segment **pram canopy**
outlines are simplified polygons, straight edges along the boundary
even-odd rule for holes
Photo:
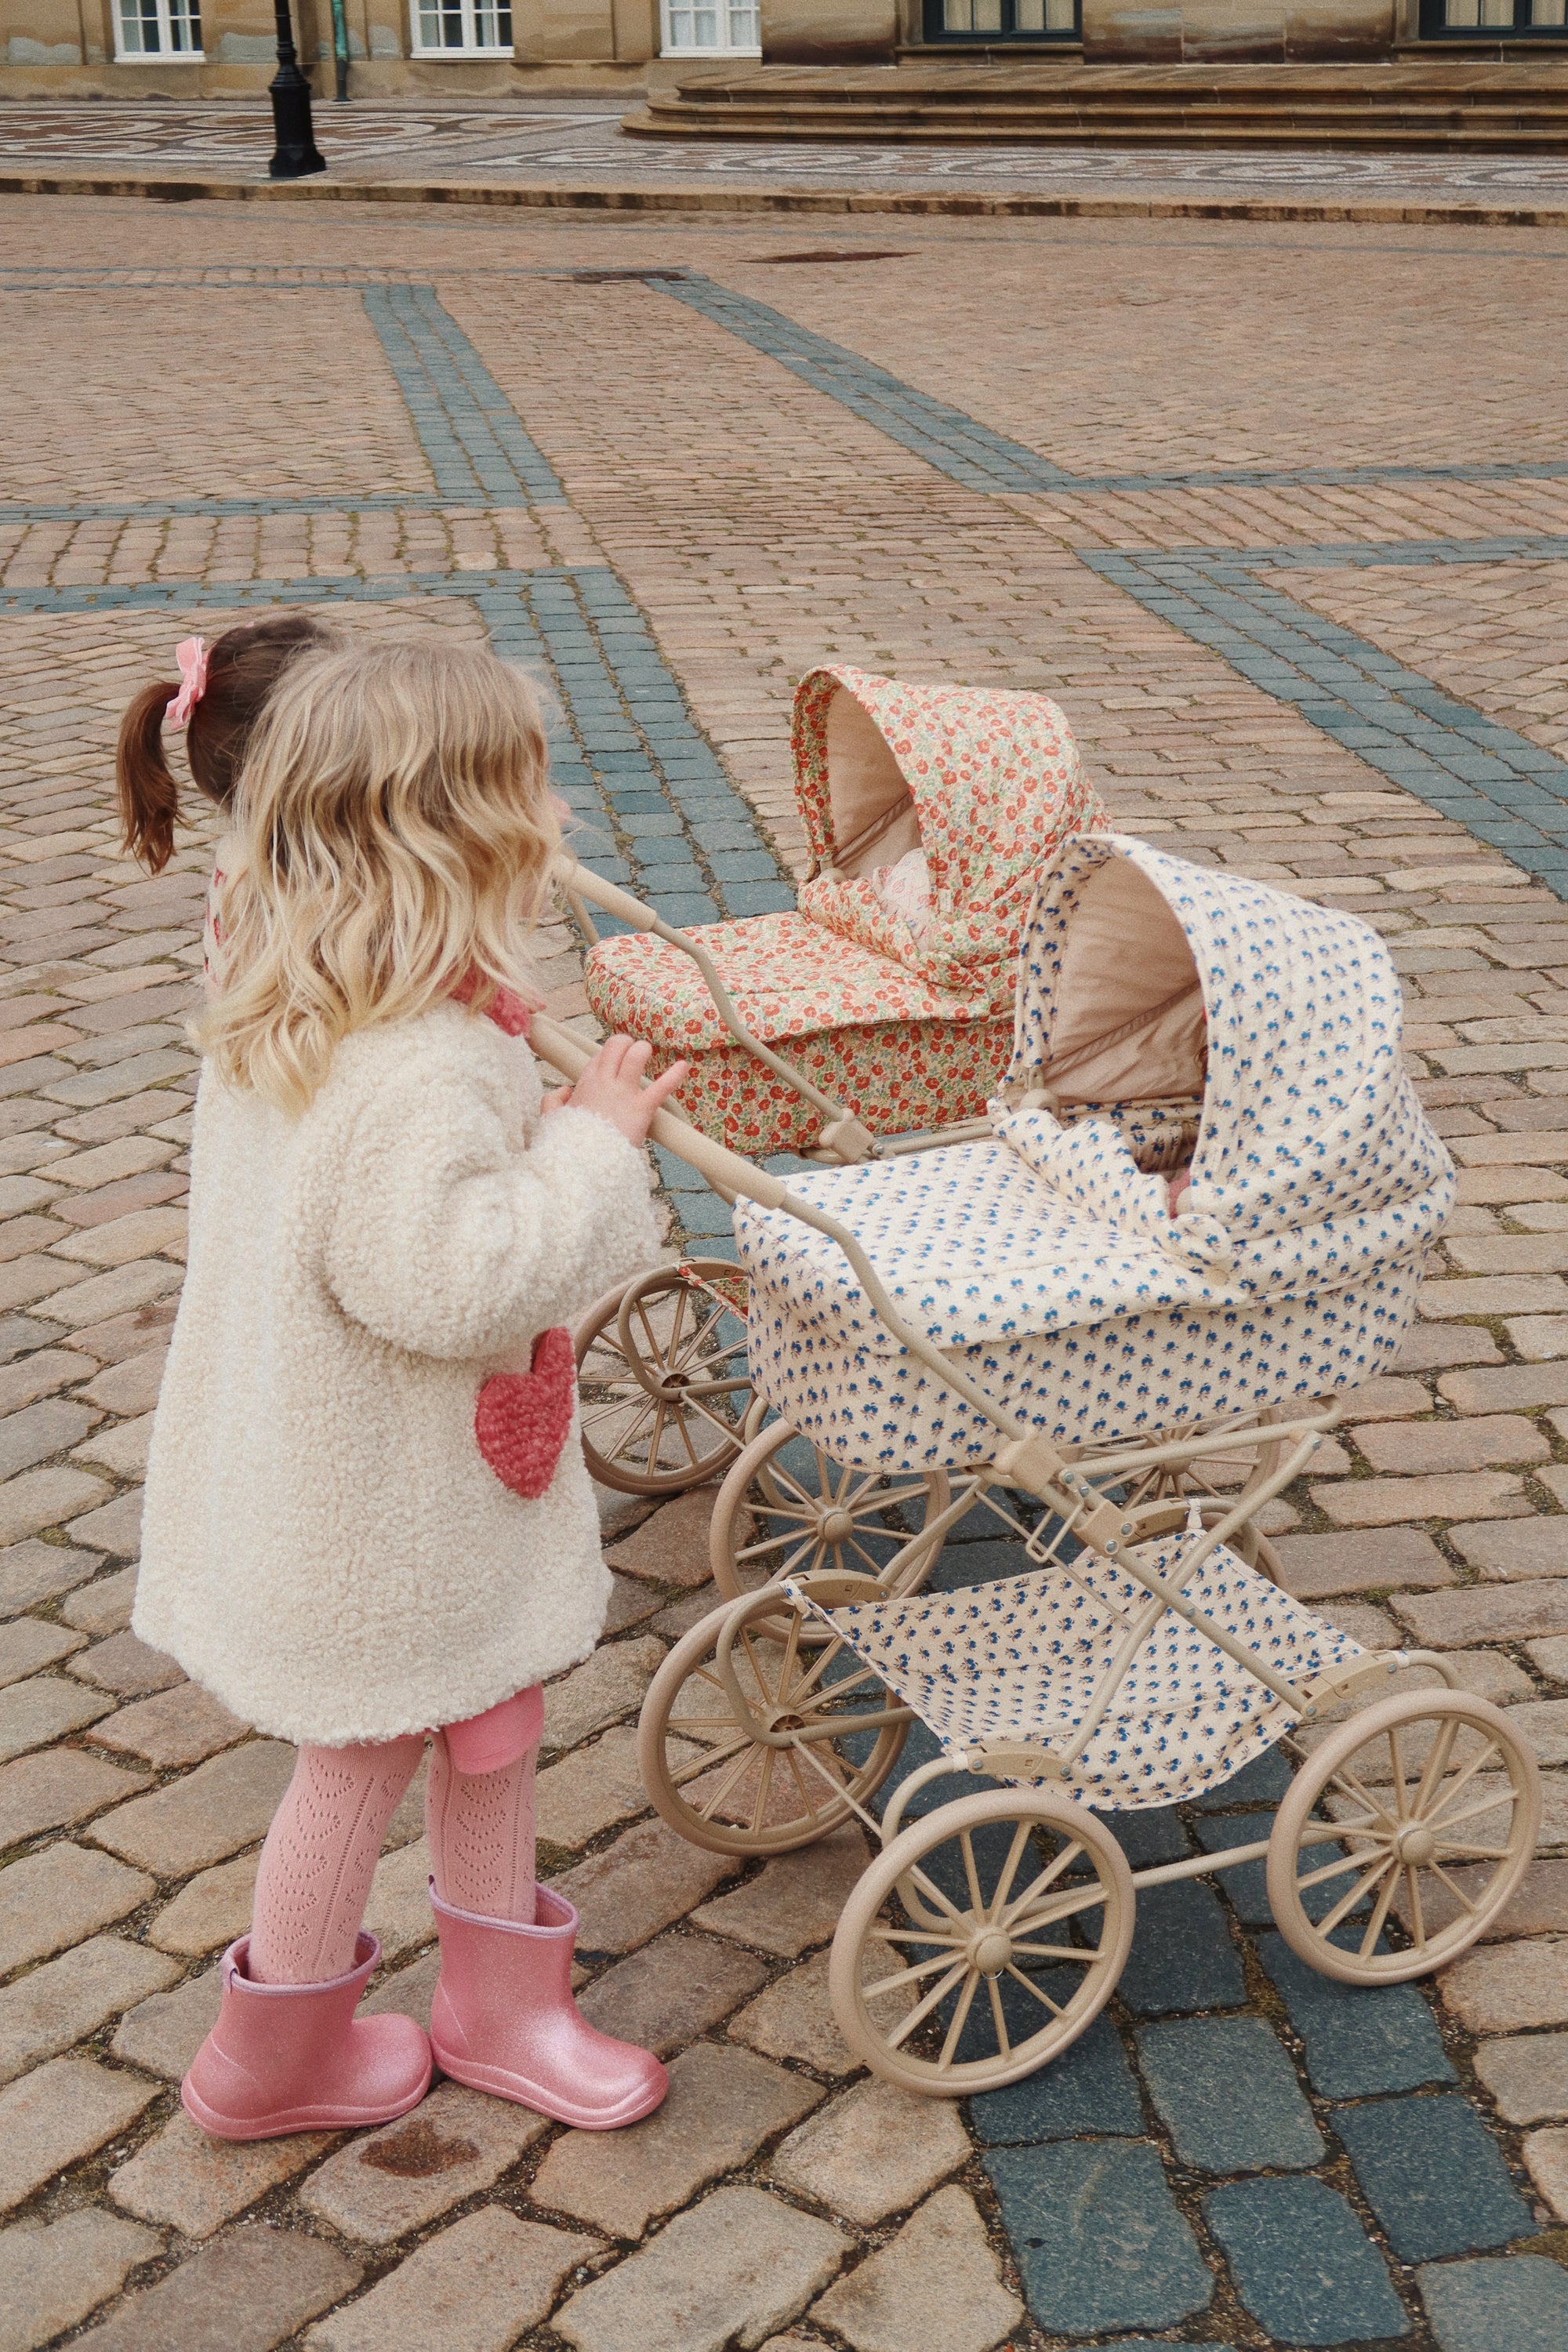
[[[1044,695],[901,683],[843,667],[813,670],[797,688],[792,733],[796,801],[813,858],[797,909],[702,928],[700,936],[747,1026],[879,1133],[908,1131],[981,1115],[1009,1055],[1017,949],[1040,875],[1064,835],[1104,822],[1062,712]],[[600,1021],[654,1044],[657,1067],[682,1054],[694,1062],[680,1108],[710,1135],[752,1156],[813,1144],[821,1117],[729,1037],[699,971],[675,949],[644,933],[601,940],[584,971],[589,1002]],[[872,877],[916,849],[923,855],[930,903],[910,918],[885,903]]]
[[[1193,866],[1125,836],[1093,834],[1068,843],[1042,887],[1021,958],[1014,1054],[992,1111],[992,1139],[792,1179],[792,1188],[852,1229],[905,1318],[1054,1435],[1106,1440],[1349,1386],[1387,1362],[1409,1321],[1424,1255],[1453,1205],[1452,1162],[1426,1120],[1402,1063],[1400,986],[1381,937],[1361,919],[1227,873]],[[755,1289],[750,1362],[759,1391],[843,1459],[969,1459],[986,1440],[874,1313],[837,1245],[784,1213],[741,1204],[735,1235]],[[1165,1102],[1201,1082],[1191,1186],[1173,1217],[1165,1181],[1140,1167],[1121,1113]]]

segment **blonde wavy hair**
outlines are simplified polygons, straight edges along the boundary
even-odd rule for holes
[[[248,746],[235,802],[240,852],[222,898],[223,960],[217,995],[195,1034],[225,1077],[297,1116],[309,1106],[342,1037],[359,1029],[415,1017],[468,982],[476,1013],[519,979],[519,961],[562,835],[548,788],[548,754],[539,700],[523,676],[489,654],[429,632],[390,636],[296,659],[273,695]]]

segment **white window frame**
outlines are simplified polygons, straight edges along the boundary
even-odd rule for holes
[[[475,0],[459,0],[465,32],[465,46],[459,47],[423,45],[420,27],[421,13],[420,0],[409,0],[410,57],[426,62],[467,62],[472,60],[513,60],[515,57],[515,23],[513,42],[507,46],[480,46],[474,36],[475,17]]]
[[[710,46],[675,46],[670,27],[670,0],[660,0],[660,55],[678,58],[761,57],[760,25],[760,0],[757,6],[759,38],[755,44],[727,44]],[[710,0],[727,25],[729,12],[728,0]]]
[[[131,49],[125,47],[125,29],[121,0],[110,0],[116,63],[167,65],[205,62],[205,50],[201,47],[177,48],[174,46],[170,0],[153,0],[162,47],[155,51]]]

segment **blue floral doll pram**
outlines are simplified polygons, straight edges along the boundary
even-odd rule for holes
[[[1485,1931],[1523,1875],[1540,1824],[1539,1769],[1500,1710],[1460,1690],[1439,1654],[1370,1652],[1277,1588],[1256,1518],[1303,1468],[1339,1412],[1332,1398],[1389,1365],[1411,1318],[1424,1255],[1451,1208],[1453,1173],[1402,1068],[1400,990],[1381,939],[1356,918],[1175,860],[1125,836],[1072,839],[1045,881],[1026,936],[1013,1055],[984,1140],[776,1181],[671,1123],[659,1137],[737,1195],[736,1240],[752,1286],[749,1373],[761,1398],[849,1475],[926,1485],[927,1509],[906,1538],[889,1517],[879,1555],[831,1524],[832,1498],[751,1556],[768,1580],[716,1609],[670,1652],[644,1704],[639,1752],[651,1801],[693,1843],[733,1854],[780,1853],[858,1818],[879,1847],[843,1912],[829,1965],[833,2010],[858,2058],[913,2091],[963,2093],[1017,2080],[1071,2044],[1110,1996],[1128,1951],[1138,1888],[1261,1860],[1279,1930],[1311,1966],[1349,1982],[1387,1982],[1436,1969]],[[1272,1748],[1294,1772],[1266,1838],[1134,1872],[1106,1816],[1203,1798]],[[1018,1572],[953,1591],[921,1591],[950,1528],[979,1510],[1017,1546]],[[1172,1213],[1173,1150],[1192,1151],[1190,1186]],[[915,1725],[930,1760],[910,1770],[900,1754]],[[934,1784],[955,1774],[974,1792],[938,1804]]]

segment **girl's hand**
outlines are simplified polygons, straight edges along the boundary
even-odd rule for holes
[[[639,1145],[647,1140],[655,1114],[678,1089],[688,1073],[689,1064],[681,1059],[648,1085],[642,1084],[654,1049],[618,1034],[604,1043],[574,1084],[546,1097],[545,1112],[569,1103],[606,1119],[632,1142]]]

